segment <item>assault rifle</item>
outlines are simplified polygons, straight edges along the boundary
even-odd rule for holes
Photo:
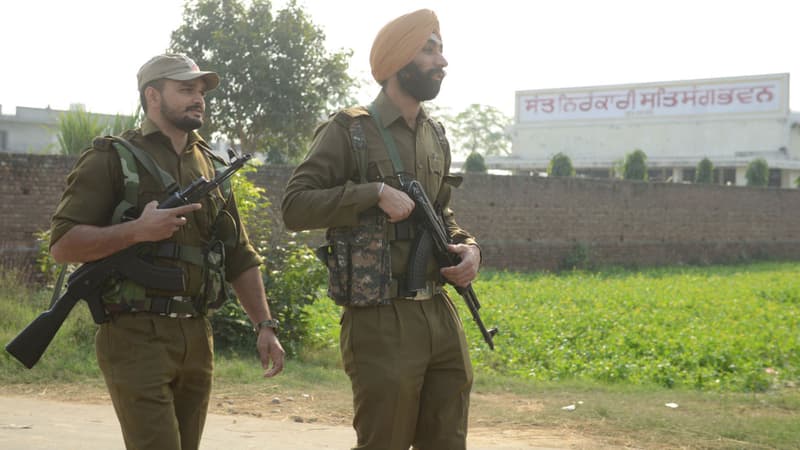
[[[425,288],[424,273],[428,255],[432,249],[440,267],[447,267],[457,265],[460,261],[460,257],[446,248],[452,241],[444,225],[442,218],[438,215],[420,183],[416,180],[404,175],[400,174],[398,176],[402,189],[415,203],[414,215],[419,226],[419,233],[416,237],[412,254],[412,260],[407,277],[407,287],[411,290]],[[466,287],[453,286],[465,301],[474,321],[477,325],[490,349],[494,350],[493,337],[498,331],[496,327],[487,330],[479,314],[480,304],[471,284]]]
[[[56,299],[48,310],[43,312],[6,345],[5,350],[30,369],[37,363],[61,326],[78,301],[82,299],[86,301],[95,323],[100,324],[108,320],[101,298],[102,288],[109,277],[123,277],[150,288],[171,291],[185,290],[182,268],[158,266],[142,259],[142,254],[150,243],[139,243],[107,257],[83,264],[69,276],[66,290],[63,295]],[[172,189],[167,198],[158,205],[158,209],[168,209],[197,202],[219,186],[241,168],[252,157],[249,153],[232,160],[229,166],[210,181],[202,176],[185,189],[180,191],[178,185]]]

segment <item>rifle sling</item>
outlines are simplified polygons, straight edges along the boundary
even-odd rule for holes
[[[394,172],[397,174],[404,172],[404,168],[397,149],[395,141],[389,132],[382,124],[381,120],[374,103],[371,103],[368,108],[370,115],[380,132],[393,165]]]
[[[55,303],[58,299],[60,295],[63,286],[66,273],[67,264],[65,263],[61,265],[57,279],[55,283],[54,290],[51,299],[50,303],[49,308],[52,308]]]

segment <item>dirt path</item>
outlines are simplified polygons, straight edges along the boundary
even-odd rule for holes
[[[50,400],[29,396],[4,395],[0,399],[0,448],[7,450],[108,450],[124,449],[118,424],[110,403],[91,404]],[[201,450],[234,450],[263,449],[278,450],[349,449],[354,443],[354,432],[349,426],[314,423],[298,423],[290,419],[280,420],[242,415],[228,415],[212,413],[208,417]],[[557,449],[597,449],[596,444],[579,437],[565,435],[557,431],[519,430],[504,432],[486,428],[472,427],[468,440],[470,450],[534,450]]]

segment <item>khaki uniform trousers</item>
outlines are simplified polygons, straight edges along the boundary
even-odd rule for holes
[[[171,318],[148,313],[113,315],[110,322],[102,324],[96,335],[96,352],[99,365],[103,373],[122,431],[127,450],[194,450],[198,449],[206,417],[212,381],[213,361],[213,337],[209,321],[205,317]]]
[[[346,307],[343,314],[340,343],[345,371],[351,379],[354,403],[354,426],[357,436],[357,444],[354,450],[408,450],[410,446],[419,450],[462,450],[466,448],[466,440],[469,398],[473,377],[463,327],[452,302],[446,295],[438,294],[432,299],[424,301],[398,299],[389,305],[370,307]]]

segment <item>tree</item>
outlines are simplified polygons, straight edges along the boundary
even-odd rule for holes
[[[209,120],[202,131],[207,135],[218,132],[247,152],[265,151],[270,162],[295,162],[304,154],[314,128],[327,112],[350,102],[354,81],[346,72],[352,51],[327,52],[324,45],[325,34],[311,21],[302,7],[292,0],[273,16],[270,0],[200,0],[187,3],[182,25],[172,33],[170,51],[184,53],[193,58],[202,69],[218,71],[223,83],[206,97]]]
[[[571,177],[575,175],[575,171],[570,158],[566,155],[560,152],[552,156],[547,172],[549,177]]]
[[[468,154],[477,152],[487,156],[496,155],[510,155],[510,139],[505,129],[511,124],[511,119],[496,108],[487,105],[473,104],[452,118],[452,135],[455,143],[454,148]]]
[[[472,152],[467,157],[463,166],[464,172],[481,173],[487,173],[487,168],[484,159],[482,155],[476,152]]]
[[[696,168],[695,174],[695,178],[694,182],[700,184],[709,184],[713,182],[713,165],[711,161],[707,158],[703,158],[698,164]]]
[[[747,182],[747,186],[751,186],[764,187],[768,185],[769,179],[769,169],[766,160],[762,158],[757,158],[748,164],[745,175]]]
[[[623,178],[626,180],[639,180],[646,181],[648,177],[646,161],[647,157],[643,151],[639,149],[636,149],[627,155],[623,164]]]

